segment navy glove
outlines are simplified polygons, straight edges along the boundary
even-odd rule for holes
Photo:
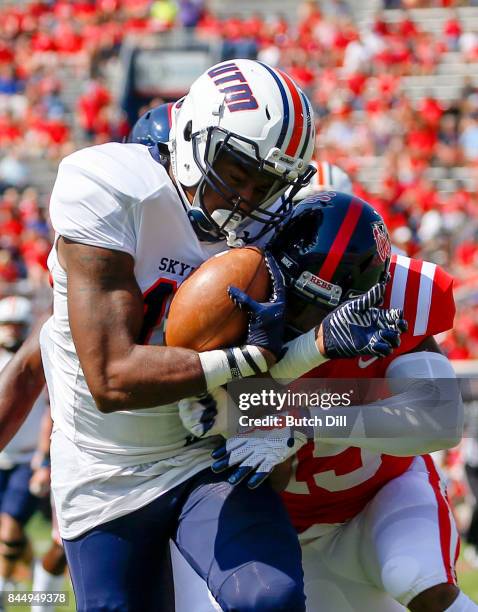
[[[232,286],[228,288],[229,297],[239,308],[246,311],[249,316],[248,334],[245,344],[264,348],[271,352],[277,359],[280,355],[284,340],[284,331],[285,325],[284,320],[286,303],[284,281],[282,273],[272,255],[266,251],[265,259],[272,281],[272,295],[269,301],[264,303],[257,302],[241,290]]]
[[[201,438],[210,435],[216,435],[216,432],[212,432],[218,414],[216,398],[210,393],[196,397],[183,399],[178,402],[179,415],[184,427],[197,438]]]
[[[408,329],[407,323],[403,318],[403,311],[399,309],[382,309],[375,307],[382,302],[385,289],[384,283],[378,283],[366,293],[341,305],[328,315],[322,322],[323,340],[326,356],[332,358],[348,358],[360,355],[368,355],[384,357],[390,354],[394,348],[400,345],[400,334]]]
[[[227,436],[227,432],[238,422],[239,414],[230,399],[228,394],[224,388],[219,387],[202,396],[182,399],[178,403],[179,415],[183,425],[195,438],[201,438],[218,435]]]

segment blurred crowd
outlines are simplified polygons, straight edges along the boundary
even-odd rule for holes
[[[404,9],[427,8],[443,8],[469,6],[478,6],[478,0],[382,0],[383,9]]]
[[[357,194],[370,200],[385,218],[395,243],[406,253],[440,263],[456,277],[456,294],[459,307],[455,331],[443,339],[443,347],[453,359],[478,358],[478,95],[478,87],[468,78],[455,102],[444,104],[430,94],[415,103],[402,90],[404,76],[434,75],[443,53],[456,52],[463,63],[478,62],[478,32],[468,31],[455,8],[466,3],[454,1],[384,1],[383,8],[401,8],[401,16],[391,24],[379,11],[366,28],[359,29],[345,0],[304,1],[298,4],[296,21],[290,24],[283,15],[254,13],[245,18],[234,16],[223,18],[210,12],[205,0],[42,0],[9,4],[0,10],[0,294],[6,293],[12,282],[23,283],[33,291],[48,282],[46,261],[50,240],[47,215],[47,195],[39,194],[29,181],[28,162],[36,158],[57,161],[79,146],[121,139],[130,129],[105,79],[105,66],[117,57],[124,36],[155,34],[181,27],[200,39],[220,42],[224,58],[251,56],[287,70],[310,97],[317,113],[317,157],[339,165],[352,175]],[[442,31],[435,34],[421,30],[407,9],[422,7],[447,7]],[[370,194],[356,179],[364,163],[378,159],[383,169],[380,182]],[[444,178],[456,178],[455,168],[466,169],[467,182],[454,181],[455,190],[441,193],[429,176],[429,168],[441,168]],[[68,103],[66,94],[71,76],[84,87],[80,95]]]

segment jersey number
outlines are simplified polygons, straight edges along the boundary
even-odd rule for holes
[[[177,282],[166,278],[160,278],[143,294],[144,306],[144,316],[143,323],[138,342],[141,344],[148,344],[154,329],[160,324],[164,316],[168,303],[174,294],[177,288]]]
[[[316,445],[310,443],[299,451],[300,462],[296,467],[295,472],[287,490],[292,493],[309,494],[321,488],[332,492],[345,490],[363,483],[372,477],[379,470],[381,463],[381,455],[356,447],[338,448],[338,453],[327,456],[317,456]],[[331,450],[335,447],[330,446]]]

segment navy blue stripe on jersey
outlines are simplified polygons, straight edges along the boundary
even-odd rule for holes
[[[286,92],[285,88],[276,72],[267,65],[261,62],[257,62],[260,64],[266,69],[267,69],[277,83],[281,96],[283,104],[284,112],[283,122],[281,128],[280,134],[276,144],[276,147],[280,148],[284,142],[287,132],[289,124],[290,111],[289,110],[289,103]]]

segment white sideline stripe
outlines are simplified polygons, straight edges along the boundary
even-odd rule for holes
[[[390,308],[396,308],[403,309],[405,296],[406,286],[410,263],[410,259],[398,254],[393,277],[393,281],[390,300]]]
[[[436,268],[435,264],[428,262],[423,262],[421,270],[419,290],[417,304],[417,312],[413,334],[416,336],[425,334],[428,326],[429,317],[433,284]]]

